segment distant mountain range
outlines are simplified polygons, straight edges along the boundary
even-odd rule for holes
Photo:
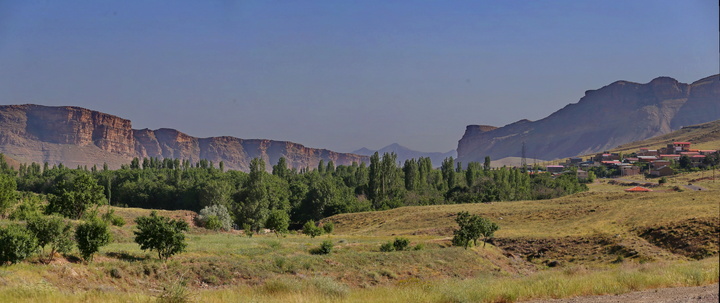
[[[486,156],[496,159],[511,157],[521,157],[523,142],[525,146],[525,157],[549,160],[610,150],[620,145],[669,133],[682,127],[720,119],[720,75],[714,75],[687,85],[669,77],[659,77],[646,84],[623,81],[618,81],[599,89],[586,91],[584,96],[578,103],[570,104],[547,117],[537,121],[522,120],[499,128],[485,125],[470,125],[457,145],[458,161],[465,163],[473,161],[482,162]]]
[[[455,150],[452,150],[444,153],[438,152],[424,152],[416,151],[395,143],[394,143],[377,150],[371,150],[366,148],[362,148],[352,152],[354,154],[370,156],[377,152],[382,156],[385,153],[390,153],[394,152],[398,156],[398,161],[402,163],[406,160],[411,159],[417,159],[421,157],[430,158],[435,167],[439,167],[444,159],[450,157],[456,158],[457,154]]]
[[[222,161],[226,168],[247,171],[251,160],[257,157],[264,159],[268,171],[282,157],[286,158],[289,166],[297,168],[315,168],[321,159],[326,163],[331,160],[337,165],[349,165],[355,162],[367,162],[367,157],[354,154],[339,153],[324,149],[309,148],[293,142],[225,137],[196,138],[173,129],[141,130],[132,129],[131,121],[107,114],[78,107],[52,107],[37,105],[0,105],[0,152],[20,162],[27,163],[33,162],[55,164],[62,163],[68,167],[100,165],[106,163],[112,168],[117,168],[123,164],[127,164],[135,157],[178,158],[196,163],[204,158],[217,164]]]

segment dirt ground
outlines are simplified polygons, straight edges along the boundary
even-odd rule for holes
[[[687,287],[669,288],[641,291],[618,295],[590,296],[562,299],[545,300],[525,301],[528,303],[618,303],[624,302],[651,303],[683,303],[687,302],[714,303],[719,302],[719,294],[720,284],[713,284],[711,285],[696,287]]]

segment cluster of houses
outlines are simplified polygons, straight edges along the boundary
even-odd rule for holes
[[[619,153],[610,153],[606,152],[598,154],[585,160],[579,157],[571,158],[564,164],[547,166],[547,171],[551,173],[561,173],[569,167],[578,167],[578,178],[587,178],[587,170],[593,167],[604,166],[610,169],[615,169],[619,170],[621,176],[629,176],[641,174],[641,165],[636,165],[639,163],[647,163],[648,174],[655,177],[659,177],[671,175],[675,172],[671,167],[671,163],[679,160],[682,156],[686,156],[690,159],[690,163],[693,167],[697,167],[701,165],[706,156],[716,152],[716,150],[705,150],[691,149],[691,142],[673,142],[664,148],[653,150],[646,148],[642,148],[631,157],[624,157]]]

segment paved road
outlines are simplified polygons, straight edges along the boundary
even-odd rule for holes
[[[626,302],[649,303],[684,303],[689,302],[710,303],[714,303],[718,302],[719,289],[720,285],[715,284],[697,287],[689,287],[667,288],[634,292],[618,295],[590,296],[579,297],[563,299],[527,301],[530,303],[622,303]]]

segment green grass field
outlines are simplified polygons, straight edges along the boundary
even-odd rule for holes
[[[143,252],[133,241],[134,218],[149,214],[149,209],[115,208],[117,213],[129,224],[112,228],[115,241],[102,249],[91,264],[85,264],[74,258],[59,258],[45,265],[38,256],[19,264],[0,267],[0,302],[151,302],[155,301],[180,302],[184,299],[200,302],[250,301],[259,302],[506,302],[596,294],[613,294],[650,288],[703,285],[718,282],[718,255],[717,234],[720,210],[719,185],[705,178],[708,172],[671,177],[667,184],[650,193],[624,193],[626,186],[610,184],[606,179],[592,184],[591,191],[552,200],[406,207],[386,211],[337,215],[323,220],[335,222],[335,233],[314,238],[295,233],[280,237],[270,234],[245,237],[239,232],[214,233],[193,226],[187,236],[188,250],[162,263],[153,252]],[[466,249],[450,246],[455,213],[465,211],[489,218],[500,226],[494,244]],[[379,252],[380,245],[399,236],[407,237],[418,250]],[[325,240],[333,241],[335,251],[329,255],[313,255],[308,252]],[[678,251],[642,234],[651,229],[675,246],[686,247]],[[185,211],[159,211],[160,215],[191,220],[193,213]],[[706,191],[677,191],[672,188],[689,182],[702,186]]]

